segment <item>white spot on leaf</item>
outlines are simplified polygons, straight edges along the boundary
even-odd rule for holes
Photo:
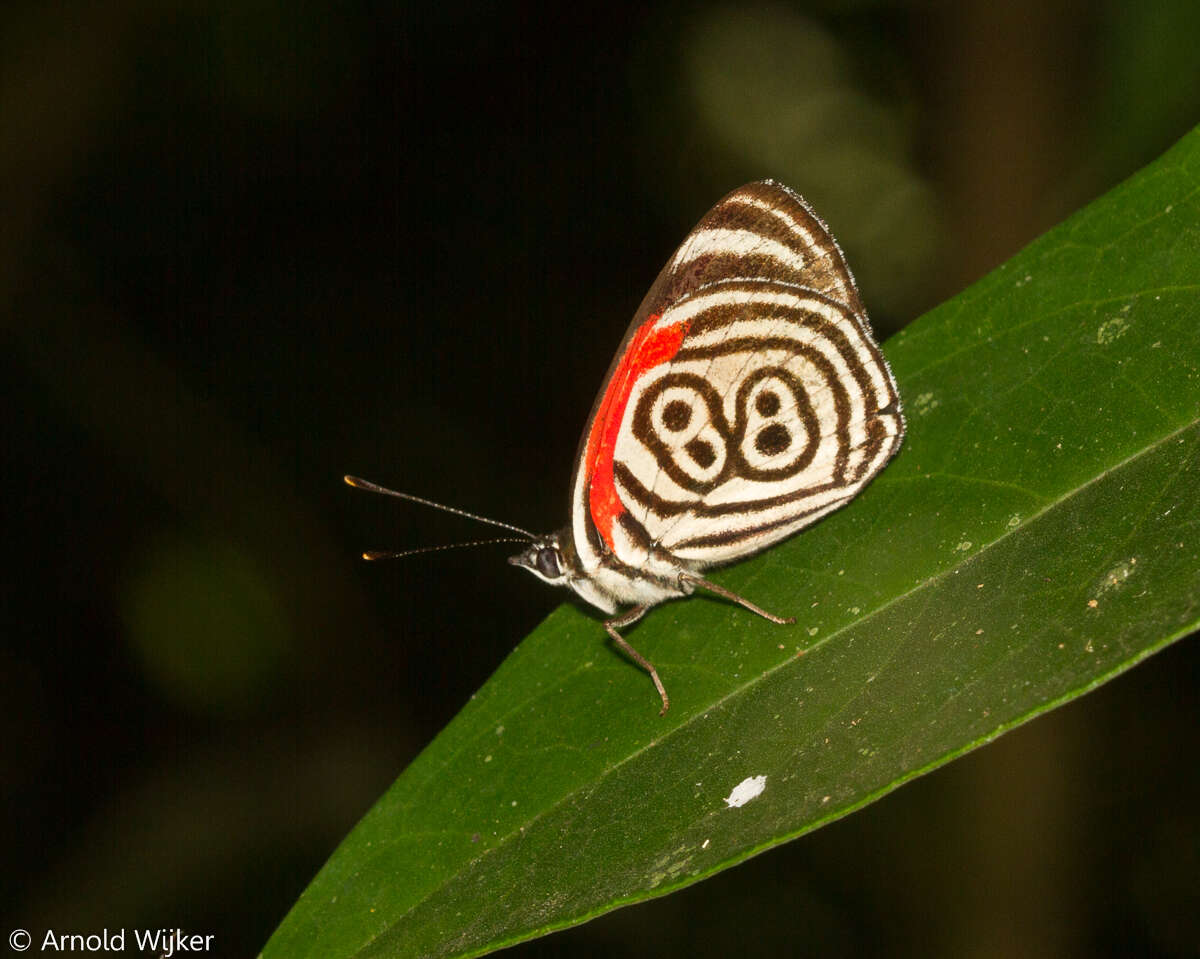
[[[729,796],[724,800],[729,808],[739,808],[760,795],[764,791],[767,778],[764,774],[748,777],[734,787]]]
[[[1097,600],[1106,593],[1121,589],[1129,578],[1136,572],[1137,558],[1132,556],[1129,560],[1117,564],[1104,573],[1094,588],[1092,597],[1088,603],[1088,607],[1095,609],[1098,605]]]
[[[1097,331],[1097,343],[1101,345],[1108,345],[1126,333],[1129,327],[1129,321],[1123,316],[1117,316],[1101,324]]]
[[[913,402],[913,409],[916,415],[923,416],[939,406],[940,402],[932,392],[927,392],[919,394]]]

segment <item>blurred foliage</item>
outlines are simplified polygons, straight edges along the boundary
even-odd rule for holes
[[[771,173],[812,195],[854,263],[879,328],[894,330],[1165,149],[1200,115],[1194,0],[827,2],[785,5],[521,6],[466,0],[414,5],[117,0],[108,4],[10,2],[0,14],[0,290],[7,558],[0,660],[8,927],[182,926],[215,933],[226,955],[256,950],[344,832],[557,600],[486,552],[362,569],[361,548],[436,544],[473,535],[449,519],[355,498],[338,480],[348,470],[539,529],[562,522],[571,457],[595,388],[633,308],[682,233],[728,188]],[[1185,643],[1115,685],[850,819],[683,895],[615,914],[544,947],[621,952],[746,949],[739,919],[843,953],[1054,953],[1058,944],[1185,955],[1196,939],[1163,904],[1195,893],[1195,871],[1162,850],[1196,848],[1197,777],[1172,759],[1193,749],[1196,653]],[[226,655],[254,654],[240,670],[213,669],[203,623],[235,622]],[[1039,857],[1017,858],[1015,836],[1038,836]],[[238,600],[193,617],[207,595]],[[1152,836],[1127,824],[1155,808]],[[157,624],[128,612],[173,606]],[[1079,876],[1106,877],[1080,898]]]
[[[262,706],[263,688],[273,685],[288,656],[292,628],[284,619],[278,592],[249,556],[227,543],[202,543],[183,540],[150,548],[137,558],[145,565],[131,574],[122,608],[126,638],[135,649],[148,682],[184,708],[230,714]]]
[[[1097,146],[1095,157],[1096,173],[1105,178],[1122,176],[1136,161],[1147,144],[1167,144],[1185,127],[1195,123],[1200,95],[1200,59],[1194,55],[1195,41],[1200,35],[1200,5],[1174,0],[1150,0],[1140,3],[1110,2],[1106,4],[1095,54],[1103,63],[1093,113]]]
[[[685,82],[690,89],[694,115],[711,145],[729,158],[724,165],[738,169],[758,169],[800,190],[853,244],[847,252],[877,312],[889,317],[911,316],[916,305],[929,297],[928,278],[936,272],[942,238],[934,191],[917,173],[912,164],[911,128],[906,111],[912,101],[887,103],[871,98],[857,81],[849,57],[833,33],[817,21],[785,7],[711,7],[688,24],[683,49]]]

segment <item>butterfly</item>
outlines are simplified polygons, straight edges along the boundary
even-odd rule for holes
[[[652,679],[666,714],[670,701],[657,669],[617,631],[635,623],[653,606],[703,588],[779,625],[793,623],[702,577],[702,571],[752,555],[790,536],[847,503],[886,465],[902,441],[906,427],[893,374],[874,340],[857,287],[837,241],[803,198],[778,182],[766,180],[743,185],[716,204],[684,239],[640,304],[603,382],[579,445],[571,486],[568,524],[545,536],[346,476],[349,484],[409,499],[518,532],[529,541],[509,562],[553,585],[566,586],[610,617],[603,623],[610,638]],[[368,559],[408,554],[370,553]]]

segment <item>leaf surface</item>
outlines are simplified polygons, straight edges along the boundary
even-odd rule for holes
[[[886,345],[906,406],[910,431],[900,455],[853,504],[786,543],[714,577],[769,610],[798,616],[796,627],[776,627],[719,600],[701,597],[656,608],[628,637],[657,666],[673,698],[663,719],[647,677],[608,646],[598,620],[564,605],[523,641],[460,714],[412,764],[337,850],[266,946],[265,958],[476,955],[690,883],[856,809],[909,780],[1098,685],[1197,627],[1200,616],[1200,137],[1194,132],[1158,161],[1042,238],[962,294],[915,322]]]

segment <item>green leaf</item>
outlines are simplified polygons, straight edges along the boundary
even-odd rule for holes
[[[674,703],[663,719],[647,676],[611,649],[597,620],[568,605],[558,610],[518,647],[456,719],[411,765],[333,855],[267,945],[266,958],[475,955],[683,886],[843,815],[911,779],[1098,685],[1198,626],[1200,594],[1200,135],[1193,133],[1160,160],[1044,237],[967,291],[916,322],[887,345],[910,421],[902,453],[857,501],[806,533],[719,576],[720,582],[774,611],[798,616],[796,627],[778,627],[711,597],[656,608],[630,637],[658,667]],[[738,786],[762,785],[761,794],[737,806]]]

